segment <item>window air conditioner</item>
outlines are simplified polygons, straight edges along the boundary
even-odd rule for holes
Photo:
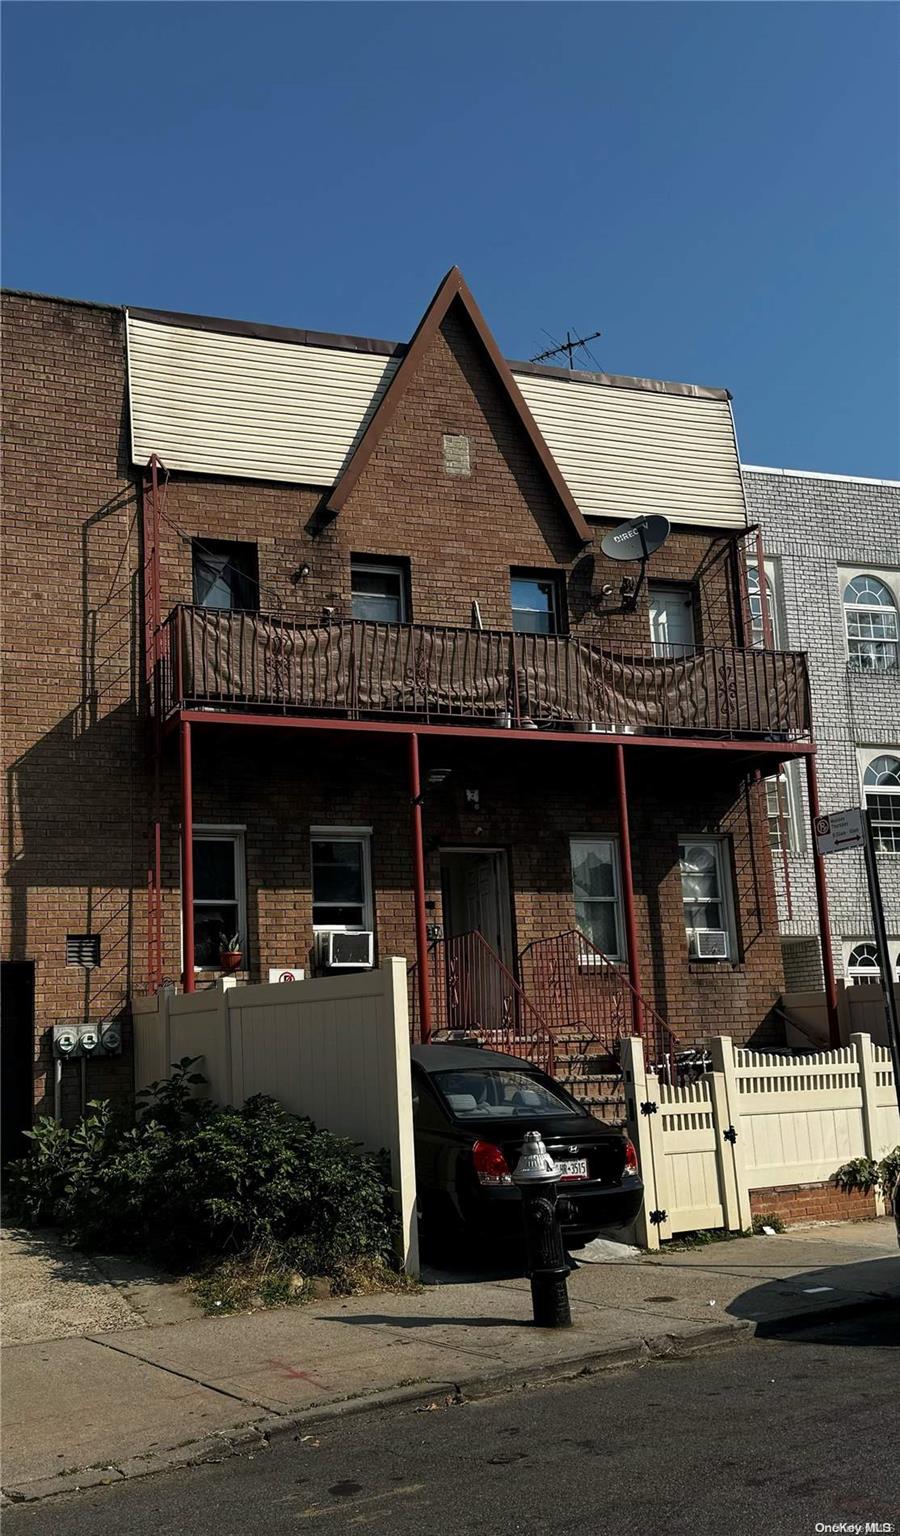
[[[728,958],[728,936],[725,930],[709,928],[693,928],[690,934],[690,952],[693,958],[723,960]]]
[[[319,965],[326,970],[355,970],[372,968],[374,955],[374,936],[371,931],[349,932],[326,930],[317,935]]]

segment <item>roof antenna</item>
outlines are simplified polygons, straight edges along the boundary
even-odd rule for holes
[[[530,359],[534,363],[540,363],[565,354],[568,358],[568,367],[571,372],[574,366],[574,352],[584,349],[591,361],[597,363],[589,349],[589,343],[603,335],[599,330],[584,337],[573,337],[571,331],[567,329],[565,341],[557,344]]]

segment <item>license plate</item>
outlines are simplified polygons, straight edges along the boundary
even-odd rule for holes
[[[587,1159],[576,1159],[572,1160],[556,1160],[556,1167],[562,1180],[587,1179],[588,1175],[588,1168]]]

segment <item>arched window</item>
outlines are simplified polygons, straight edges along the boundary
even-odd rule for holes
[[[866,805],[870,813],[874,846],[877,851],[891,853],[900,853],[900,757],[892,754],[881,754],[870,761],[864,771],[863,786]]]
[[[870,942],[862,942],[855,945],[848,956],[847,965],[847,976],[850,984],[878,983],[881,975],[878,952],[875,944]]]
[[[754,648],[765,648],[765,633],[758,567],[753,564],[747,566],[747,582],[751,624],[751,643]],[[765,597],[772,645],[777,647],[779,643],[775,594],[773,584],[769,575],[765,572]]]
[[[852,664],[863,670],[882,671],[896,668],[898,664],[898,641],[900,634],[896,604],[893,595],[885,583],[875,576],[862,574],[852,578],[844,588],[843,601],[849,656]]]

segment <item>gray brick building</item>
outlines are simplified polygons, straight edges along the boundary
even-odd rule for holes
[[[874,816],[893,972],[900,975],[900,482],[743,466],[749,514],[762,527],[767,589],[775,645],[809,651],[821,808],[825,813],[868,801]],[[822,971],[805,785],[795,763],[781,781],[780,798],[770,789],[770,839],[773,846],[787,989],[821,986]],[[862,854],[847,853],[827,859],[827,872],[836,974],[850,981],[872,979],[877,963]],[[762,630],[756,568],[750,570],[751,602]]]

